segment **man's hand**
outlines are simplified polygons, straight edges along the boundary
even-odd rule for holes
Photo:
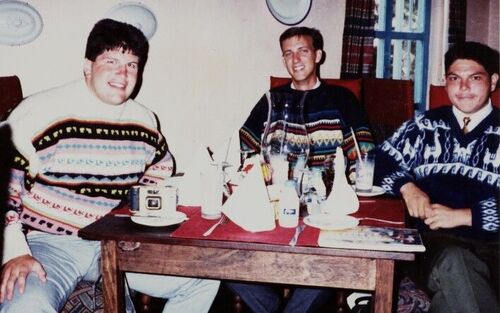
[[[430,214],[424,221],[431,229],[448,228],[452,228],[460,226],[471,226],[472,222],[471,209],[452,209],[446,206],[439,204],[432,204],[431,207],[432,210]]]
[[[419,188],[413,183],[409,182],[404,185],[399,189],[405,202],[407,206],[410,216],[419,218],[424,219],[428,217],[431,213],[431,204],[428,195]]]
[[[16,283],[20,293],[23,293],[25,289],[26,278],[31,271],[36,274],[41,281],[46,282],[46,273],[41,264],[30,255],[22,255],[11,260],[4,264],[1,277],[0,294],[0,303],[3,303],[6,299],[11,301]]]

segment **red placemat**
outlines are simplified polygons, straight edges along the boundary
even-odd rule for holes
[[[173,237],[182,238],[216,240],[250,242],[273,244],[288,245],[295,232],[295,228],[282,228],[276,222],[276,227],[273,231],[258,232],[252,233],[243,229],[231,221],[219,226],[207,238],[201,235],[219,220],[209,220],[201,218],[201,212],[200,207],[194,207],[178,206],[178,210],[186,213],[189,219],[181,224],[171,235]],[[353,216],[360,219],[360,225],[383,227],[404,227],[405,213],[404,201],[388,198],[360,198],[360,208]],[[297,246],[318,246],[319,229],[307,225],[298,239]],[[129,207],[125,206],[110,212],[110,214],[123,214],[130,215]],[[396,222],[396,224],[383,222],[388,221]],[[302,218],[299,223],[303,224]]]
[[[199,207],[178,207],[178,210],[187,214],[189,219],[177,228],[170,236],[179,238],[200,239],[217,240],[230,241],[251,242],[271,244],[288,245],[295,233],[295,228],[284,228],[277,225],[275,229],[270,231],[256,232],[255,233],[244,230],[230,220],[226,223],[219,226],[208,236],[201,235],[219,220],[212,220],[202,219]],[[320,230],[310,227],[306,227],[300,236],[297,245],[310,246],[317,246],[317,241]]]

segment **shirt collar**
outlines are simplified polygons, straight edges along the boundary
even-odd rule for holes
[[[470,121],[467,127],[470,132],[473,129],[485,118],[493,111],[492,102],[491,104],[491,99],[489,99],[487,104],[482,108],[476,112],[472,114],[467,114],[461,111],[454,106],[452,108],[453,113],[457,119],[458,122],[461,128],[464,126],[463,118],[467,116],[470,117]]]
[[[316,78],[316,82],[314,86],[312,86],[314,87],[309,90],[312,90],[318,88],[320,86],[321,82],[318,78]],[[290,85],[291,87],[291,89],[296,90],[295,85],[294,87],[293,80]]]

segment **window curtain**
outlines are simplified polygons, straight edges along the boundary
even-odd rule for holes
[[[463,0],[431,0],[431,28],[429,54],[428,82],[432,85],[440,86],[444,86],[444,76],[445,72],[444,65],[444,56],[450,45],[465,40],[466,9],[467,5],[467,1]],[[462,34],[457,34],[459,29]]]
[[[345,21],[343,37],[342,57],[341,74],[341,78],[346,79],[353,79],[370,76],[373,76],[374,62],[374,50],[373,43],[375,34],[374,27],[375,23],[374,6],[374,0],[346,0],[346,6]]]
[[[448,42],[450,46],[456,43],[465,42],[466,30],[466,16],[467,0],[450,0],[449,7],[449,17]]]

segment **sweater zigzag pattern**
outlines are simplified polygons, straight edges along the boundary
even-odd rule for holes
[[[164,138],[158,129],[154,115],[151,111],[134,101],[130,100],[120,106],[108,107],[102,103],[98,103],[89,95],[83,83],[72,83],[28,98],[12,114],[9,121],[13,129],[16,155],[14,160],[9,190],[11,208],[18,213],[22,223],[34,229],[57,234],[75,235],[78,230],[100,218],[119,205],[125,199],[131,186],[141,183],[150,184],[160,184],[174,172],[174,162]],[[74,102],[67,102],[68,94],[74,95],[81,94]],[[57,112],[57,117],[41,112],[43,107],[49,112]]]
[[[374,149],[374,143],[363,106],[358,102],[354,95],[344,88],[321,83],[319,87],[313,90],[303,91],[292,89],[289,84],[271,90],[271,97],[281,94],[288,94],[292,95],[294,106],[303,102],[304,121],[310,146],[308,165],[314,167],[323,167],[326,160],[335,156],[336,148],[340,145],[346,154],[349,164],[349,171],[353,171],[356,158],[356,151],[353,136],[356,136],[360,149],[364,152]],[[241,146],[241,150],[260,153],[263,134],[266,125],[269,108],[268,99],[264,94],[253,109],[239,132]],[[270,124],[270,133],[278,129]],[[354,133],[350,132],[352,127]]]

